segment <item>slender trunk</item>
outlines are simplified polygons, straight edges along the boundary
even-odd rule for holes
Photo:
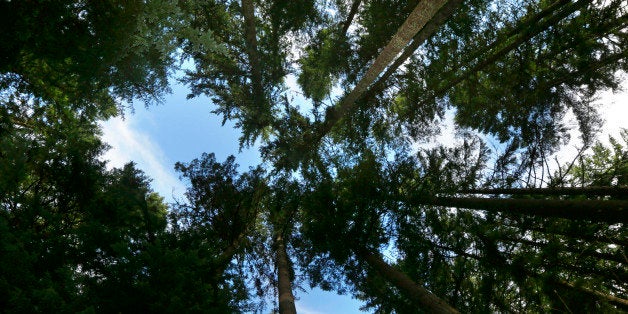
[[[626,59],[628,56],[628,51],[622,50],[619,52],[606,55],[594,61],[587,62],[587,66],[580,69],[574,69],[573,71],[567,72],[563,75],[551,81],[539,85],[537,88],[542,90],[547,89],[564,84],[572,84],[580,82],[579,78],[586,74],[597,71],[602,68],[615,65],[622,60]]]
[[[231,219],[242,219],[244,224],[243,228],[236,231],[232,231],[232,235],[230,238],[231,242],[224,249],[219,256],[217,256],[215,264],[216,268],[215,272],[217,276],[222,275],[235,255],[237,254],[239,249],[246,240],[246,238],[248,231],[254,223],[258,214],[257,206],[254,204],[250,204],[251,208],[240,203],[236,209],[235,218]],[[253,199],[254,202],[259,202],[256,198],[258,192],[256,192]],[[260,191],[263,189],[259,189],[255,191]]]
[[[524,17],[514,28],[500,35],[490,44],[477,50],[477,51],[471,53],[465,58],[465,62],[471,62],[476,59],[500,46],[503,42],[516,35],[525,31],[533,28],[545,18],[554,14],[557,10],[571,2],[571,0],[558,0],[549,5],[539,12],[531,16]]]
[[[465,267],[464,267],[468,259],[464,258],[463,258],[461,263],[462,263],[461,269],[462,267],[462,269],[459,274],[456,275],[454,271],[454,288],[453,295],[451,300],[453,307],[454,305],[455,307],[458,302],[458,298],[459,299],[463,281],[464,281],[465,275]]]
[[[563,280],[558,279],[552,282],[553,284],[567,288],[576,290],[586,294],[594,298],[603,300],[608,302],[614,304],[624,307],[628,307],[628,300],[624,299],[611,295],[597,291],[584,287],[575,285]]]
[[[457,191],[457,193],[474,194],[497,194],[520,195],[550,195],[554,196],[563,195],[567,195],[571,196],[576,195],[599,196],[623,196],[628,195],[628,187],[596,187],[592,186],[590,187],[567,187],[545,188],[498,188],[492,189],[488,188],[466,189]]]
[[[558,235],[570,238],[583,240],[590,242],[598,242],[602,243],[618,245],[623,246],[628,246],[628,239],[619,239],[601,235],[596,235],[593,233],[585,233],[578,231],[567,231],[559,229],[560,228],[550,227],[551,228],[536,226],[528,225],[524,226],[520,226],[512,225],[512,227],[521,228],[525,230],[533,231],[548,234]]]
[[[275,238],[276,264],[278,271],[279,310],[280,314],[296,314],[295,299],[292,291],[290,273],[290,267],[285,244],[283,237],[279,235]]]
[[[449,73],[449,75],[445,75],[446,79],[442,80],[446,84],[435,87],[433,93],[424,101],[418,104],[418,106],[423,106],[446,93],[450,89],[466,79],[475,73],[479,72],[487,66],[495,62],[530,39],[554,25],[558,22],[589,3],[589,1],[583,0],[569,5],[564,9],[552,16],[544,16],[528,27],[522,28],[522,31],[511,36],[502,41],[500,40],[490,46],[496,48],[486,56],[480,59],[480,61],[474,65],[469,65],[468,70],[459,75],[455,75],[455,73]]]
[[[341,31],[341,34],[346,35],[347,32],[356,14],[361,3],[361,0],[354,0],[347,18],[343,25],[343,27]]]
[[[402,50],[419,31],[435,16],[438,11],[448,0],[422,0],[410,14],[406,20],[382,51],[364,75],[349,94],[337,105],[329,109],[326,115],[326,119],[318,136],[322,138],[344,115],[353,110],[356,101],[367,89],[390,63]]]
[[[261,110],[263,108],[264,100],[264,96],[262,80],[262,74],[259,56],[257,46],[257,38],[255,22],[254,7],[252,0],[242,0],[241,3],[243,16],[245,23],[246,51],[249,62],[251,74],[251,79],[253,95],[253,101],[257,110]]]
[[[403,52],[377,81],[371,87],[365,94],[363,98],[371,98],[378,94],[386,88],[386,82],[392,75],[410,56],[414,54],[415,50],[429,38],[440,27],[450,18],[464,0],[451,0],[441,8],[434,16],[414,37],[409,45],[405,48]]]
[[[216,267],[214,272],[216,276],[222,275],[228,266],[240,247],[242,242],[245,237],[245,233],[242,233],[231,242],[221,253],[216,259],[215,263]]]
[[[369,266],[376,270],[381,276],[390,282],[401,291],[407,295],[410,299],[424,307],[428,311],[434,313],[458,313],[458,311],[423,287],[420,286],[412,280],[404,273],[395,269],[384,261],[378,253],[374,254],[366,250],[357,252],[358,256],[365,260]]]
[[[520,214],[524,214],[545,217],[557,217],[569,219],[581,219],[599,222],[616,223],[624,223],[628,222],[628,201],[612,200],[554,200],[532,199],[508,199],[486,198],[464,198],[442,197],[411,201],[416,204],[452,207]]]

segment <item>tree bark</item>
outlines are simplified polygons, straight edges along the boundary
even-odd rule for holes
[[[278,288],[279,310],[280,314],[296,314],[295,299],[292,291],[290,273],[290,267],[285,244],[283,237],[281,235],[277,235],[275,239],[276,260],[276,264],[278,272]]]
[[[241,242],[245,239],[245,235],[246,234],[242,233],[234,239],[232,241],[221,253],[220,255],[216,257],[216,261],[215,263],[216,267],[214,272],[216,276],[222,275],[229,265],[231,261],[236,254],[241,245]]]
[[[543,279],[541,275],[527,268],[521,266],[508,263],[498,250],[496,244],[484,236],[485,247],[489,251],[488,254],[492,257],[491,261],[508,270],[515,276],[519,276],[523,274],[530,277]],[[628,300],[588,288],[572,284],[561,279],[553,278],[546,278],[549,284],[575,290],[601,300],[622,306],[628,306]]]
[[[628,307],[628,300],[624,299],[611,295],[607,294],[584,287],[575,285],[563,280],[556,280],[552,282],[553,284],[576,290],[586,294],[594,298],[600,299],[608,302],[614,304],[625,307]]]
[[[252,0],[242,0],[241,3],[243,15],[245,23],[246,51],[250,66],[253,97],[253,102],[255,105],[257,110],[261,110],[264,105],[264,93],[263,89],[261,65],[257,47],[257,38],[255,22],[254,7]]]
[[[326,115],[325,121],[318,135],[321,138],[346,114],[354,108],[356,100],[360,97],[397,55],[407,46],[410,41],[436,14],[443,5],[449,1],[445,0],[421,0],[379,55],[350,93],[337,105],[329,109]]]
[[[567,195],[571,196],[576,195],[599,196],[623,196],[628,195],[628,187],[596,187],[592,186],[590,187],[567,187],[545,188],[498,188],[492,189],[488,188],[466,189],[457,191],[457,193],[474,194],[498,194],[521,195],[550,195],[554,196],[563,195]]]
[[[502,41],[497,41],[489,46],[495,50],[489,49],[489,54],[480,60],[474,65],[469,65],[467,70],[459,75],[452,73],[444,80],[445,84],[436,87],[431,95],[424,101],[418,104],[418,106],[423,106],[441,96],[449,90],[475,73],[479,72],[487,66],[495,62],[525,42],[547,29],[585,5],[590,1],[583,0],[569,5],[563,10],[554,15],[548,17],[546,12],[542,12],[543,14],[536,15],[532,19],[533,23],[526,21],[530,26],[521,28],[521,32],[516,33]],[[554,5],[561,6],[560,3]]]
[[[546,281],[551,285],[558,286],[571,290],[575,290],[588,295],[596,299],[608,302],[621,306],[628,306],[628,300],[604,293],[585,287],[575,285],[563,280],[550,278]],[[499,252],[492,252],[491,256],[495,257],[489,260],[498,267],[506,270],[515,276],[519,277],[523,275],[534,278],[543,279],[541,275],[523,267],[513,265],[507,262]],[[475,259],[479,261],[483,261],[483,257],[475,254],[469,253],[445,246],[435,245],[436,247],[450,251],[462,256]]]
[[[533,231],[548,234],[558,235],[570,238],[583,240],[590,242],[598,242],[617,245],[624,246],[628,246],[628,239],[617,239],[606,236],[601,235],[587,234],[582,232],[574,231],[570,231],[560,230],[556,228],[551,228],[535,226],[525,226],[509,225],[516,228],[521,228],[525,230]]]
[[[435,313],[459,313],[458,311],[423,287],[420,286],[412,280],[403,272],[397,270],[385,262],[378,253],[374,254],[366,250],[360,250],[356,254],[363,259],[384,278],[389,281],[412,300],[425,308],[428,312]]]
[[[361,3],[361,0],[354,0],[347,18],[343,25],[341,32],[342,35],[346,35],[347,32],[356,14]]]
[[[415,35],[410,44],[406,47],[401,55],[395,60],[391,66],[387,68],[385,73],[377,80],[365,94],[363,98],[371,98],[378,94],[386,88],[386,82],[390,77],[415,51],[422,44],[440,27],[450,18],[463,1],[464,0],[451,0],[441,8],[427,24]]]
[[[628,201],[612,200],[554,200],[532,199],[508,199],[486,198],[464,198],[442,197],[433,198],[411,201],[411,203],[422,205],[431,205],[472,209],[509,213],[524,214],[545,217],[556,217],[570,219],[580,219],[598,222],[615,223],[624,223],[628,222],[628,214],[626,210],[628,207]]]

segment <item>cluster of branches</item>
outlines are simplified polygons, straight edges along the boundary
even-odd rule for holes
[[[547,157],[558,149],[568,133],[562,118],[569,112],[575,114],[585,145],[591,145],[599,120],[592,103],[597,91],[620,86],[618,72],[628,70],[627,8],[624,1],[514,1],[498,0],[340,1],[227,0],[205,1],[109,1],[94,3],[63,1],[35,7],[31,2],[4,2],[1,11],[13,13],[2,36],[0,130],[2,270],[0,285],[10,292],[0,299],[0,307],[20,312],[231,311],[261,310],[248,293],[254,288],[260,298],[275,294],[280,313],[296,313],[293,288],[304,282],[341,293],[349,291],[379,312],[536,311],[609,311],[628,308],[626,262],[626,148],[614,139],[610,148],[597,144],[590,155],[582,155],[538,187],[530,183],[536,168],[545,169]],[[131,165],[109,171],[98,158],[105,148],[98,138],[97,120],[115,115],[124,100],[156,100],[165,90],[177,56],[194,61],[182,80],[191,87],[190,97],[210,95],[218,113],[242,130],[241,146],[252,145],[261,139],[260,150],[268,168],[258,167],[240,174],[232,157],[221,163],[211,153],[175,167],[189,183],[185,199],[168,209],[149,188],[148,179]],[[458,128],[467,130],[458,146],[416,150],[416,144],[432,137],[449,109]],[[506,150],[496,158],[475,133],[495,137]],[[309,104],[295,102],[284,82],[293,75]]]

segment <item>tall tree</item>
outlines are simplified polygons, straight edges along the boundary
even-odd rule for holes
[[[101,118],[111,114],[113,104],[122,105],[117,101],[121,98],[129,102],[138,99],[150,102],[157,100],[168,88],[168,76],[173,68],[176,45],[175,32],[182,24],[175,1],[166,0],[146,1],[111,1],[94,2],[63,1],[40,3],[31,1],[3,2],[0,7],[4,32],[1,39],[5,43],[0,54],[0,69],[3,89],[11,86],[21,91],[25,90],[47,101],[54,102],[69,101],[73,109],[100,113]]]
[[[592,101],[600,90],[619,88],[621,71],[627,71],[626,1],[509,0],[437,1],[417,0],[337,1],[242,0],[188,1],[156,0],[52,3],[8,2],[0,6],[13,15],[1,21],[6,29],[0,62],[0,206],[0,267],[14,271],[1,273],[0,286],[9,292],[0,298],[2,308],[23,312],[41,311],[60,312],[261,311],[258,300],[275,291],[280,313],[295,313],[295,289],[304,277],[310,285],[353,295],[378,312],[485,312],[614,311],[626,308],[624,196],[616,192],[603,196],[591,192],[625,189],[625,148],[615,140],[610,149],[601,145],[550,177],[547,157],[567,141],[566,114],[574,113],[586,147],[592,143],[599,120]],[[167,211],[162,199],[150,190],[147,178],[131,165],[108,171],[98,157],[105,148],[98,138],[97,119],[112,116],[123,100],[154,98],[167,89],[168,74],[178,53],[193,61],[182,80],[191,86],[190,96],[210,95],[216,112],[242,129],[241,146],[259,144],[265,164],[239,174],[233,156],[220,163],[211,153],[175,167],[189,185],[185,199]],[[439,123],[450,114],[458,131],[453,146],[417,147],[439,132]],[[306,99],[297,101],[289,83],[294,75]],[[499,192],[499,197],[465,197],[461,193]],[[484,140],[492,138],[499,142],[493,153]]]

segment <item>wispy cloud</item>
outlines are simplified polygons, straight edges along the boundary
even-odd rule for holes
[[[174,172],[172,162],[169,162],[164,153],[156,142],[146,133],[141,131],[134,122],[132,115],[127,115],[125,119],[119,118],[114,118],[102,123],[103,135],[103,141],[110,145],[111,149],[106,152],[102,158],[104,160],[108,160],[108,167],[121,167],[128,162],[133,161],[137,164],[137,167],[145,172],[147,176],[153,179],[151,187],[168,201],[172,201],[173,197],[180,196],[186,189],[179,180]]]
[[[295,304],[296,309],[298,313],[303,314],[325,314],[322,312],[311,309],[297,301]]]
[[[619,91],[615,93],[611,91],[607,91],[601,94],[599,102],[601,103],[600,114],[605,120],[605,124],[599,139],[602,141],[608,141],[608,134],[618,138],[621,128],[628,128],[628,123],[627,119],[628,115],[628,76],[622,84],[624,89],[623,91]]]

